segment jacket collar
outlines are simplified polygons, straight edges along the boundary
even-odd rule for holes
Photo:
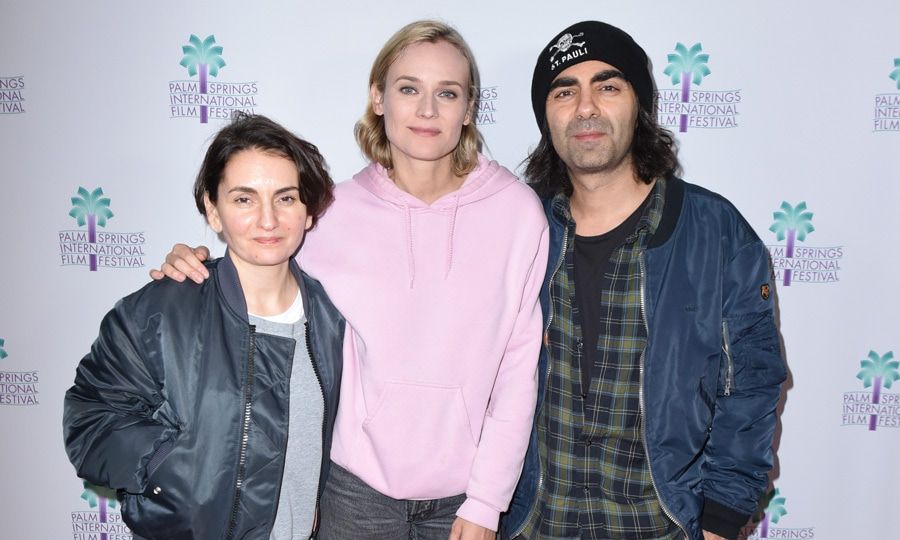
[[[668,176],[665,180],[657,181],[649,195],[651,199],[644,210],[636,228],[636,232],[646,229],[650,237],[647,247],[654,247],[662,244],[670,237],[681,211],[684,189],[684,182],[673,176]],[[574,221],[571,215],[570,202],[569,197],[562,193],[558,193],[552,197],[543,201],[547,216],[551,223],[567,228],[574,234]]]
[[[685,191],[685,182],[671,174],[666,180],[665,199],[662,215],[654,233],[648,242],[647,249],[657,247],[665,243],[671,236],[677,223],[682,211]]]
[[[238,317],[249,324],[246,302],[237,271],[227,249],[226,254],[213,263],[216,269],[215,278],[226,305]],[[289,267],[299,286],[304,309],[304,313],[308,313],[308,295],[305,280],[308,279],[298,266],[295,259],[291,258],[289,262]]]

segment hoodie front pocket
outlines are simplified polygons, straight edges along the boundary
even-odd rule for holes
[[[391,496],[398,498],[434,498],[460,493],[465,490],[476,448],[461,388],[457,386],[447,386],[393,382],[387,384],[382,399],[363,424],[363,429],[368,437]]]

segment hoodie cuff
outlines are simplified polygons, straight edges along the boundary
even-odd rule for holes
[[[460,506],[456,513],[456,516],[496,532],[498,529],[498,525],[500,512],[490,506],[471,498],[467,498],[464,503]]]
[[[718,535],[730,540],[736,539],[741,528],[746,524],[750,517],[749,515],[738,512],[728,507],[706,498],[701,518],[701,523],[702,529]]]

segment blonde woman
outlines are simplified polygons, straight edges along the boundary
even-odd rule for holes
[[[547,263],[547,224],[537,197],[505,168],[479,154],[480,136],[473,122],[479,79],[472,52],[457,31],[438,21],[418,21],[405,26],[389,39],[376,58],[369,79],[369,104],[355,131],[357,141],[372,163],[335,190],[335,202],[298,255],[301,267],[320,280],[349,323],[344,349],[344,376],[331,456],[333,464],[321,503],[320,539],[494,539],[500,513],[506,510],[522,467],[536,401],[536,367],[542,332],[538,293]],[[177,245],[163,269],[170,277],[203,279],[202,263],[190,248]]]

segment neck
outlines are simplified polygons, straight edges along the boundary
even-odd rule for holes
[[[576,234],[583,236],[595,236],[607,233],[623,223],[642,203],[653,187],[655,181],[648,184],[636,177],[632,170],[612,174],[606,173],[583,174],[577,175],[570,172],[573,188],[573,193],[570,199],[570,206],[573,218],[576,223]]]
[[[289,267],[288,262],[274,266],[253,266],[233,260],[235,265],[247,306],[248,312],[261,316],[274,316],[285,312],[294,303],[299,287]]]
[[[389,170],[389,176],[397,187],[429,205],[442,197],[459,189],[467,177],[454,175],[450,156],[446,156],[438,161],[428,161],[405,159],[395,160],[393,169]]]

